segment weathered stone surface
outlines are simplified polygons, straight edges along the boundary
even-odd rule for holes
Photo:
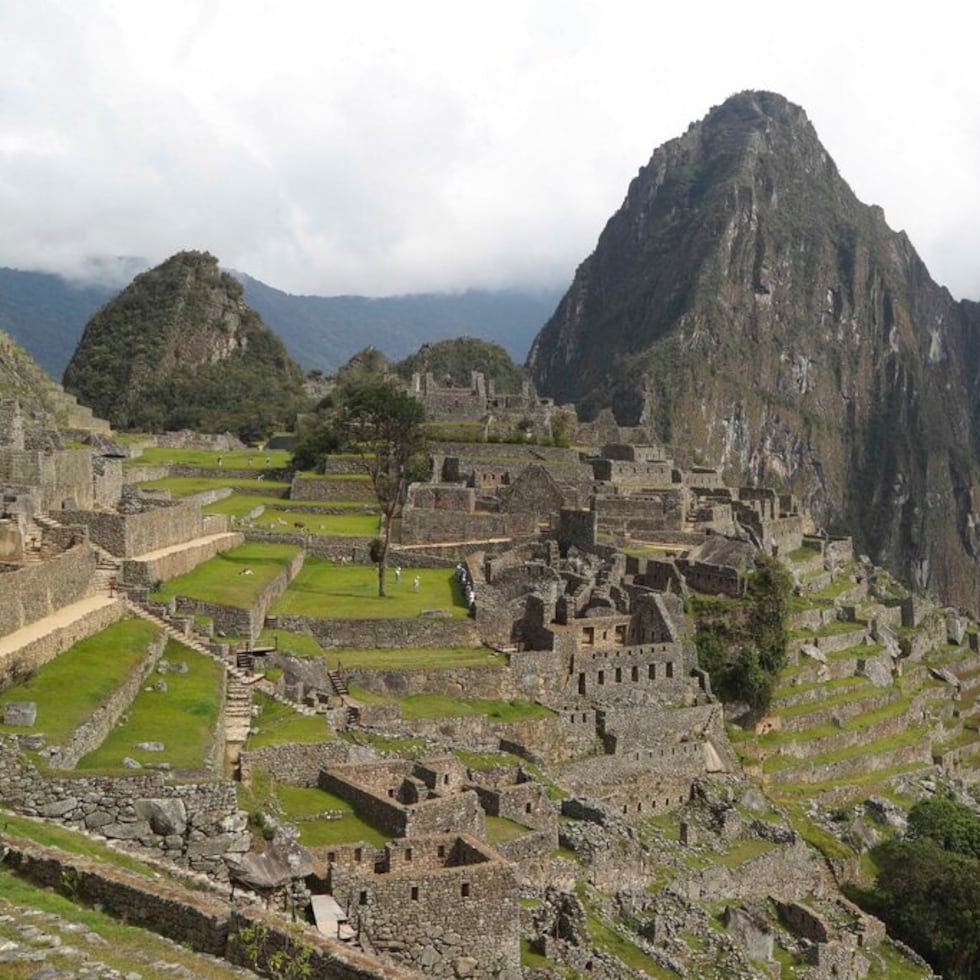
[[[25,727],[31,727],[35,724],[37,716],[37,703],[32,701],[8,702],[3,705],[3,724],[8,726]]]
[[[71,812],[77,808],[79,804],[78,798],[73,797],[69,797],[64,799],[46,804],[38,807],[38,811],[41,816],[54,818],[63,816]]]
[[[154,752],[161,752],[165,751],[165,747],[164,743],[156,741],[149,741],[145,742],[136,743],[135,748],[145,751]]]
[[[134,805],[137,813],[143,818],[149,821],[154,833],[165,836],[184,833],[187,825],[187,817],[186,808],[182,799],[149,799],[137,800]]]
[[[149,825],[144,821],[129,823],[112,823],[103,825],[99,831],[106,837],[114,839],[127,840],[137,840],[147,835],[150,831]]]

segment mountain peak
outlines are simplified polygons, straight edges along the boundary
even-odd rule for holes
[[[980,417],[975,417],[970,393],[980,369],[980,353],[968,321],[974,314],[934,283],[906,237],[887,228],[882,210],[860,203],[839,173],[803,110],[774,92],[738,92],[657,151],[638,174],[556,311],[533,343],[527,366],[540,393],[575,403],[584,419],[611,406],[621,424],[647,423],[664,443],[702,448],[738,482],[777,483],[798,493],[827,526],[855,529],[859,547],[893,570],[964,604],[974,605],[980,569],[971,498],[962,488],[980,483],[980,466],[968,447],[980,445]]]

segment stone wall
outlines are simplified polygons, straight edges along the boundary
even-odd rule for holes
[[[310,556],[335,560],[343,559],[363,563],[369,562],[369,548],[373,538],[366,536],[314,534],[263,531],[249,528],[245,533],[245,538],[250,541],[258,541],[268,543],[284,543],[298,545],[304,548]]]
[[[309,501],[337,500],[360,501],[376,503],[376,497],[370,481],[366,479],[313,477],[296,474],[293,478],[289,494],[292,500]]]
[[[44,635],[31,640],[0,659],[0,690],[31,674],[76,643],[100,631],[125,616],[127,612],[124,601],[119,599],[88,613],[67,625],[54,628]]]
[[[660,643],[608,649],[580,650],[573,655],[564,693],[569,696],[576,694],[594,699],[607,700],[626,696],[628,691],[637,690],[657,695],[666,699],[678,699],[691,686],[690,671],[696,662],[691,650],[682,644]]]
[[[81,758],[100,745],[139,692],[143,683],[150,674],[163,652],[167,638],[161,634],[149,643],[144,656],[135,664],[121,684],[101,703],[93,709],[90,715],[70,736],[49,759],[51,769],[74,769]],[[39,718],[40,726],[44,725],[44,719]]]
[[[277,781],[290,785],[306,787],[317,787],[321,769],[331,766],[374,761],[375,757],[373,750],[334,738],[314,743],[284,743],[241,752],[240,761],[241,782],[246,786],[250,785],[256,772],[263,772],[273,776]],[[255,725],[261,730],[262,718],[260,714],[255,720]],[[325,723],[324,738],[328,735]]]
[[[296,632],[309,632],[324,648],[345,647],[361,648],[374,647],[386,648],[397,647],[467,647],[479,645],[480,640],[473,620],[424,617],[409,620],[397,619],[359,620],[323,619],[300,616],[278,616],[279,628]]]
[[[178,865],[226,881],[225,854],[242,854],[250,847],[250,835],[246,829],[246,815],[238,810],[233,783],[221,781],[180,783],[166,781],[160,772],[117,777],[99,776],[41,777],[37,768],[22,761],[17,735],[0,740],[0,793],[6,806],[18,813],[55,819],[73,828],[93,832],[109,839],[127,843],[130,848],[168,859]]]
[[[0,605],[0,636],[7,635],[83,598],[88,594],[97,561],[95,552],[86,543],[79,543],[39,564],[26,565],[16,570],[4,572],[2,580],[4,598]]]
[[[142,560],[136,558],[122,560],[120,579],[124,586],[151,587],[155,581],[165,581],[193,570],[196,566],[222,552],[238,546],[245,540],[245,535],[237,532],[229,532],[220,537],[196,544],[154,559]]]
[[[466,790],[409,804],[400,803],[397,798],[407,774],[405,762],[386,767],[382,762],[368,767],[353,766],[325,768],[318,779],[320,788],[339,796],[351,804],[357,813],[392,837],[404,837],[453,831],[469,833],[481,838],[485,836],[485,815],[475,791]],[[387,772],[387,783],[382,782]]]
[[[471,513],[460,511],[436,510],[407,507],[403,510],[400,525],[400,545],[412,545],[439,542],[469,541],[502,538],[528,537],[537,531],[537,515],[532,513],[513,512],[503,513]]]
[[[419,868],[402,866],[377,874],[367,869],[339,868],[333,876],[334,897],[350,916],[351,923],[374,949],[394,955],[401,961],[429,975],[483,978],[520,975],[520,914],[514,865],[476,842],[460,838],[472,853],[469,862],[464,859],[442,867]],[[422,841],[412,847],[425,847]],[[456,845],[447,857],[460,848]]]
[[[276,599],[283,594],[302,567],[306,555],[301,551],[292,557],[286,567],[269,582],[249,608],[241,608],[212,603],[183,596],[177,596],[173,604],[176,614],[186,616],[207,616],[213,620],[214,629],[230,636],[244,636],[250,644],[255,642],[264,625],[266,613]]]
[[[461,667],[441,669],[416,668],[404,670],[349,668],[341,663],[342,673],[349,686],[353,684],[377,694],[400,697],[423,693],[439,694],[459,697],[512,699],[520,696],[520,692],[514,687],[510,674],[501,657],[501,663],[484,666]]]
[[[73,519],[88,527],[92,540],[115,556],[124,558],[140,555],[189,541],[202,535],[203,529],[200,505],[194,501],[185,501],[152,508],[136,514],[122,514],[100,511],[79,512],[72,515]]]
[[[122,460],[103,456],[94,456],[92,460],[93,480],[93,506],[98,507],[111,508],[116,506],[121,498],[124,482]]]

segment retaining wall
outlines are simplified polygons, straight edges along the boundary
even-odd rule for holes
[[[127,559],[122,562],[120,579],[125,586],[151,587],[154,582],[165,581],[193,570],[199,564],[213,557],[217,554],[242,544],[246,536],[236,532],[229,532],[220,538],[215,538],[199,544],[194,544],[175,552],[154,559],[142,560],[137,558]]]
[[[38,886],[62,891],[69,887],[71,900],[98,907],[129,924],[148,929],[184,945],[268,976],[281,976],[281,969],[273,966],[275,954],[284,950],[287,963],[293,957],[307,961],[311,975],[346,980],[403,980],[417,975],[413,972],[381,963],[322,935],[311,928],[287,924],[255,907],[234,909],[219,899],[185,890],[161,880],[148,880],[134,873],[4,835],[4,865]]]
[[[77,642],[96,633],[127,615],[125,603],[120,599],[101,608],[95,610],[64,626],[55,628],[45,635],[31,641],[5,656],[0,664],[0,690],[14,682],[29,675]]]
[[[325,648],[342,647],[366,648],[373,647],[463,647],[478,646],[481,641],[473,619],[455,619],[431,617],[419,617],[415,619],[365,619],[361,620],[323,619],[301,616],[279,615],[278,620],[280,628],[297,632],[309,631],[320,645]]]

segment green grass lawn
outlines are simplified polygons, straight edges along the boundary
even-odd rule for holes
[[[380,530],[380,517],[376,514],[360,514],[352,513],[336,515],[304,511],[297,507],[286,513],[269,510],[253,520],[256,528],[278,533],[293,533],[366,537],[376,537]],[[304,525],[298,528],[296,523]]]
[[[219,469],[218,459],[222,459],[221,468],[235,470],[254,470],[258,472],[269,469],[288,469],[291,456],[290,452],[285,450],[234,450],[221,452],[213,450],[166,448],[162,447],[147,447],[139,457],[126,461],[126,465],[133,466],[179,465],[205,469]]]
[[[299,511],[310,515],[309,520],[318,522],[327,516],[312,509],[327,509],[331,511],[358,512],[370,511],[376,516],[376,509],[364,501],[343,501],[339,500],[319,501],[291,500],[287,498],[268,495],[233,493],[231,495],[202,507],[203,512],[209,514],[222,514],[240,519],[244,518],[259,506],[279,512],[279,516],[292,522],[292,511]]]
[[[181,498],[225,487],[262,491],[264,496],[273,496],[277,490],[283,493],[288,492],[290,483],[267,480],[233,479],[202,477],[168,477],[157,480],[140,482],[138,486],[147,490],[169,490],[173,498]]]
[[[552,717],[555,712],[531,701],[517,700],[508,701],[498,700],[466,699],[437,694],[419,694],[397,699],[374,694],[354,685],[350,690],[353,697],[366,703],[384,703],[396,701],[401,705],[403,719],[428,719],[485,716],[491,721],[502,722],[515,722],[538,718]]]
[[[332,648],[325,653],[329,665],[345,669],[380,669],[445,668],[494,665],[504,667],[505,658],[485,647],[476,647],[446,648]]]
[[[178,595],[238,608],[248,608],[253,604],[266,586],[280,573],[299,550],[299,546],[288,544],[270,544],[258,542],[247,542],[240,546],[218,555],[199,565],[189,573],[171,579],[151,595],[154,601],[167,601]],[[252,575],[240,574],[246,568],[251,569]]]
[[[0,697],[0,704],[12,701],[33,701],[37,703],[37,719],[34,728],[18,728],[0,724],[0,732],[36,732],[46,734],[48,744],[60,744],[109,697],[113,694],[145,654],[149,644],[160,634],[157,627],[143,619],[129,618],[115,623],[98,633],[75,644],[22,683],[6,689]]]
[[[256,643],[257,647],[275,646],[280,652],[288,652],[302,658],[313,658],[325,656],[324,651],[309,633],[293,632],[281,629],[263,628]]]
[[[243,809],[252,810],[259,809],[295,824],[299,830],[301,843],[309,847],[328,846],[336,844],[364,842],[380,848],[388,839],[387,835],[357,815],[350,804],[338,796],[315,787],[296,787],[277,783],[264,774],[259,774],[254,778],[251,790],[240,787],[239,804]],[[328,811],[341,816],[333,819],[315,819]]]
[[[260,708],[260,712],[254,720],[254,727],[258,729],[257,733],[248,735],[247,749],[252,750],[269,745],[287,743],[318,743],[334,737],[323,716],[316,715],[312,716],[301,714],[293,709],[257,691],[253,698],[253,703]]]
[[[128,756],[142,763],[165,761],[178,770],[201,770],[213,749],[219,709],[219,695],[223,669],[221,664],[170,638],[163,655],[171,663],[185,662],[189,669],[187,673],[154,674],[134,700],[121,723],[112,730],[100,747],[82,758],[77,768],[81,770],[122,770],[121,759]],[[150,752],[136,748],[136,743],[158,741],[165,745],[165,752]],[[165,693],[144,690],[155,681],[162,678],[169,688]]]
[[[486,840],[493,845],[517,838],[531,832],[531,829],[508,818],[502,817],[487,816],[485,820],[486,826]]]
[[[468,613],[464,597],[452,569],[431,569],[403,568],[400,582],[396,580],[394,569],[389,567],[386,578],[386,597],[378,597],[377,569],[373,566],[342,565],[326,559],[308,558],[299,574],[269,612],[274,615],[302,615],[320,618],[348,619],[415,618],[424,610],[440,609],[450,611],[454,617],[465,618]],[[420,589],[415,593],[412,583],[416,575],[420,581]]]

